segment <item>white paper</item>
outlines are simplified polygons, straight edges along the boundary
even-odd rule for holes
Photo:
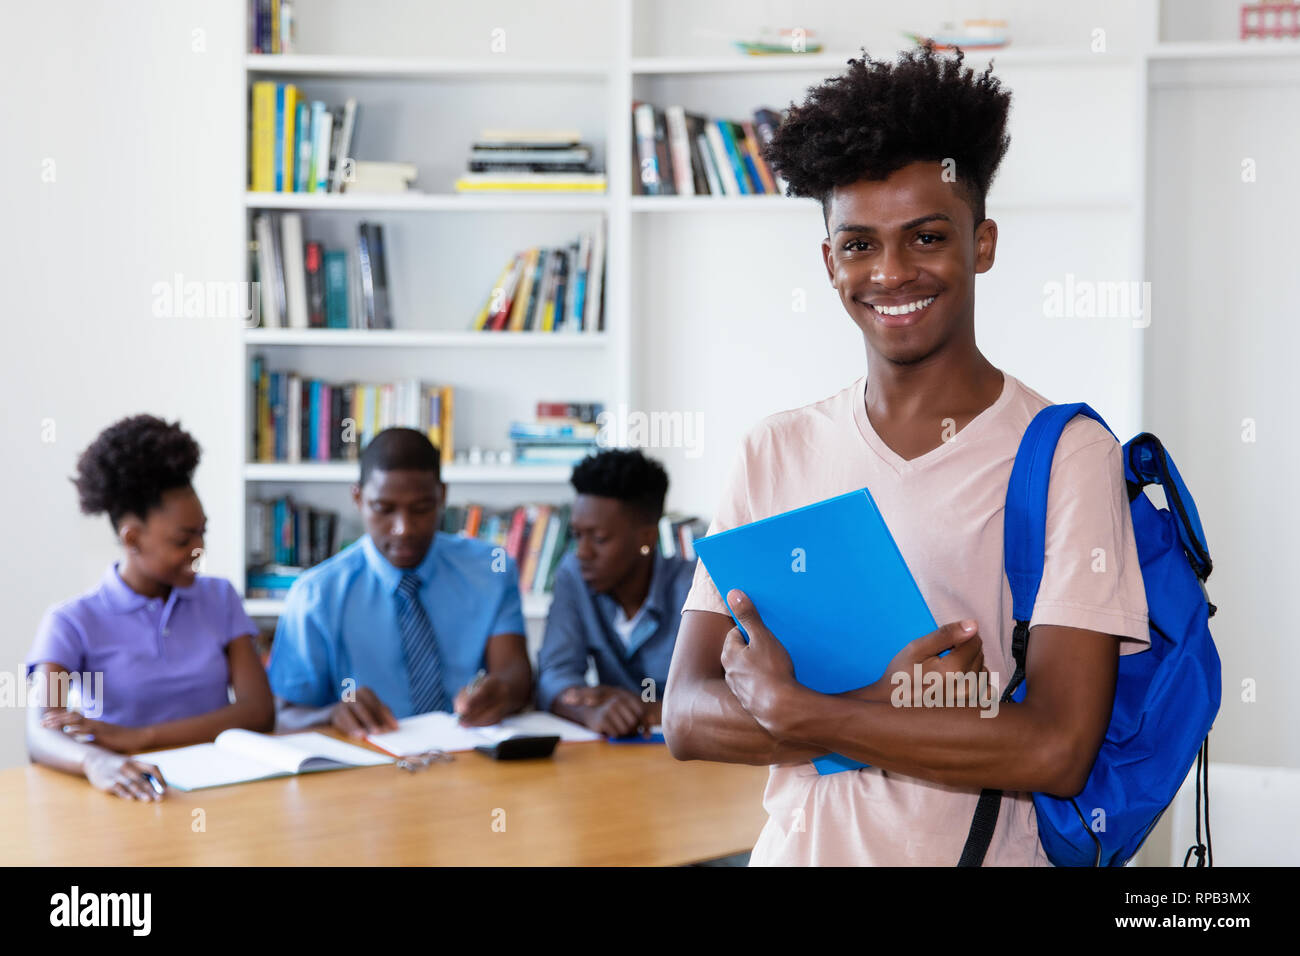
[[[601,740],[601,735],[549,713],[533,711],[504,718],[499,724],[470,728],[460,726],[458,715],[445,712],[433,712],[399,720],[399,730],[368,736],[369,742],[394,755],[409,755],[437,749],[449,752],[464,751],[517,736],[558,736],[565,742]]]
[[[212,742],[182,748],[134,755],[133,759],[157,766],[167,785],[185,791],[245,782],[282,775],[276,768],[241,755],[223,750]]]
[[[287,735],[269,735],[233,728],[219,734],[214,742],[138,755],[136,759],[158,766],[167,784],[186,791],[299,773],[306,770],[333,769],[350,766],[373,766],[393,762],[391,757],[348,744],[314,731]]]

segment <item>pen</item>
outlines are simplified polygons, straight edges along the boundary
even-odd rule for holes
[[[481,668],[467,687],[467,694],[471,695],[477,691],[487,677],[487,671]]]
[[[146,772],[142,775],[150,784],[156,793],[160,796],[164,794],[164,789],[161,783],[151,774]]]

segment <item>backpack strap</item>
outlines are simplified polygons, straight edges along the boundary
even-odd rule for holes
[[[1014,671],[1002,697],[1002,702],[1024,699],[1022,691],[1017,699],[1013,695],[1023,686],[1030,620],[1044,569],[1048,491],[1052,463],[1060,436],[1066,425],[1078,414],[1086,415],[1110,430],[1103,419],[1085,403],[1049,405],[1037,413],[1022,437],[1009,479],[1004,519],[1004,558],[1013,601],[1012,615],[1015,622],[1012,645]],[[1002,795],[1001,789],[982,789],[967,840],[958,867],[981,866],[996,826]]]
[[[1154,483],[1161,486],[1170,509],[1177,519],[1176,525],[1184,549],[1195,572],[1202,583],[1207,579],[1213,568],[1206,539],[1196,507],[1172,459],[1158,438],[1149,432],[1143,432],[1130,440],[1126,447],[1125,465],[1131,503],[1146,485]]]

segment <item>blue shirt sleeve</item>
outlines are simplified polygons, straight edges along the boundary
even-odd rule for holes
[[[557,572],[538,662],[537,706],[540,710],[549,711],[558,695],[564,690],[575,685],[584,685],[588,663],[588,644],[580,610],[580,589],[586,585],[562,564]]]
[[[342,691],[331,686],[329,637],[315,613],[318,595],[309,582],[298,580],[290,589],[284,610],[278,621],[268,667],[268,677],[273,694],[289,703],[307,707],[323,707],[336,701]]]
[[[506,583],[488,636],[510,633],[526,634],[526,631],[518,582],[519,578],[517,565],[513,558],[506,557]]]

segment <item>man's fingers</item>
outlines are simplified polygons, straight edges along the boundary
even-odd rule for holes
[[[727,603],[751,640],[761,639],[768,633],[756,609],[745,593],[737,589],[732,589],[727,596]]]
[[[382,724],[382,729],[397,730],[399,725],[395,716],[389,707],[381,700],[376,697],[376,702],[378,706],[377,712]]]
[[[982,638],[973,635],[957,645],[947,657],[943,659],[942,668],[951,671],[964,671],[978,669],[973,666],[975,660],[982,655]]]
[[[973,621],[965,622],[957,621],[945,624],[935,631],[918,639],[914,642],[917,651],[921,652],[926,656],[934,656],[949,648],[960,645],[970,638],[978,634],[978,628]],[[964,622],[972,624],[972,630],[966,631],[963,627]]]
[[[734,659],[735,655],[744,651],[747,646],[744,640],[742,633],[738,627],[733,627],[725,637],[721,653],[721,662],[724,670],[729,669],[729,662]]]
[[[615,704],[617,733],[620,736],[629,734],[636,730],[640,722],[640,712],[624,701],[620,700]]]
[[[354,713],[353,704],[349,703],[341,703],[336,709],[333,723],[337,729],[350,736],[358,737],[364,735],[364,729]]]

